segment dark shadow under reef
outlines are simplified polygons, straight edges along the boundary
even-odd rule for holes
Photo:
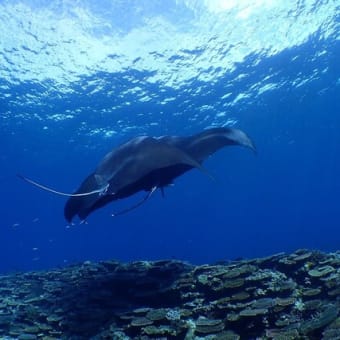
[[[57,270],[0,276],[0,337],[25,340],[42,339],[46,340],[63,339],[219,339],[340,339],[340,253],[326,253],[304,250],[299,250],[292,254],[281,253],[264,258],[238,261],[223,264],[195,266],[178,261],[142,261],[123,264],[115,261],[93,263],[89,262]]]

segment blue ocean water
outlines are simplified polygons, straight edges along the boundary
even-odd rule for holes
[[[13,0],[0,2],[0,107],[1,173],[0,272],[50,268],[86,260],[115,259],[124,261],[172,258],[201,263],[244,257],[255,257],[307,248],[329,251],[339,250],[340,240],[340,156],[340,80],[339,3],[335,0],[275,0],[200,0],[128,0],[74,1]],[[164,200],[158,192],[143,206],[123,216],[111,217],[111,213],[134,204],[140,196],[114,203],[92,214],[86,224],[68,226],[63,217],[64,198],[39,190],[15,177],[20,173],[59,190],[69,192],[75,190],[83,179],[111,149],[137,135],[189,135],[213,126],[235,126],[250,135],[259,150],[257,155],[239,147],[225,148],[209,159],[204,166],[216,177],[215,182],[195,169],[178,179],[175,186],[166,190]]]

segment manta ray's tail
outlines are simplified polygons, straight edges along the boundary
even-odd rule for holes
[[[83,193],[67,193],[58,191],[34,181],[20,174],[17,174],[18,177],[27,182],[41,189],[58,195],[71,197],[75,197],[88,196],[94,194],[100,193],[101,194],[105,193],[107,189],[109,184],[107,184],[104,188],[100,188],[95,190]]]

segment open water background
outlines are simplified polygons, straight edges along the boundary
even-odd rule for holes
[[[339,250],[340,241],[340,132],[340,78],[339,1],[285,0],[204,1],[184,0],[18,1],[0,1],[0,185],[1,189],[0,256],[0,272],[49,268],[85,260],[118,259],[123,261],[174,258],[200,263],[243,257],[256,257],[299,248],[309,248],[331,251]],[[206,162],[205,166],[217,180],[213,181],[198,171],[192,171],[176,181],[175,187],[167,189],[165,200],[158,192],[142,207],[126,215],[112,218],[111,213],[135,203],[138,197],[115,203],[92,214],[86,224],[68,227],[63,217],[64,198],[41,191],[16,178],[18,172],[62,191],[73,191],[106,153],[119,144],[137,135],[192,134],[209,127],[226,125],[240,128],[251,136],[258,149],[258,155],[237,147],[225,148]]]

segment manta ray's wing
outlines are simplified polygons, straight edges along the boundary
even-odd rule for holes
[[[226,146],[237,145],[247,147],[256,152],[256,147],[250,138],[242,130],[231,128],[222,127],[218,128],[214,128],[208,129],[200,133],[187,137],[168,136],[160,137],[160,140],[173,146],[178,147],[200,163],[201,163],[211,155],[220,149]]]
[[[135,183],[149,174],[157,171],[161,169],[165,169],[177,165],[184,165],[199,169],[206,172],[199,162],[184,151],[176,146],[165,143],[156,138],[142,136],[144,137],[138,137],[125,144],[124,147],[106,156],[96,169],[95,173],[109,183],[108,192],[116,193],[129,185]],[[150,183],[150,189],[160,183]],[[156,177],[153,181],[157,181]]]
[[[73,196],[69,198],[65,205],[64,210],[64,216],[67,221],[71,222],[75,215],[77,215],[79,211],[94,204],[104,193],[98,192],[91,195],[79,196]],[[102,184],[99,182],[98,177],[93,172],[85,179],[77,190],[74,194],[79,194],[97,190],[101,188]]]
[[[135,138],[115,149],[106,155],[100,163],[94,173],[85,180],[77,191],[78,192],[94,190],[107,185],[106,193],[100,193],[89,196],[81,197],[70,197],[65,206],[64,216],[69,222],[76,214],[83,220],[94,210],[106,204],[115,199],[128,196],[141,190],[151,190],[155,187],[160,187],[162,183],[160,176],[163,170],[178,165],[184,165],[190,168],[198,168],[204,171],[199,162],[182,150],[173,145],[171,145],[155,138],[143,136]],[[121,194],[129,187],[128,194]]]

